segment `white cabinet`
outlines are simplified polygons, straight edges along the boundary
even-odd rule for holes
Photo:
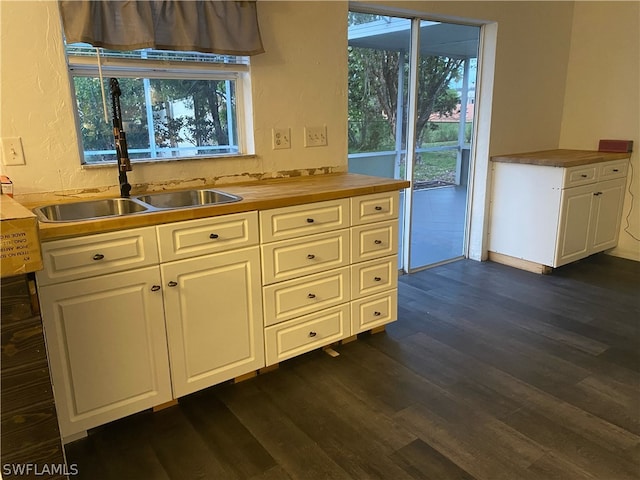
[[[267,366],[292,357],[337,341],[350,335],[349,305],[350,295],[350,209],[349,198],[262,211],[260,217],[263,287],[262,291],[265,323],[265,356]]]
[[[60,429],[62,437],[67,438],[96,426],[171,400],[172,396],[167,351],[160,274],[158,265],[134,270],[44,286],[40,288],[39,294]]]
[[[397,319],[397,267],[398,191],[253,212],[247,212],[46,242],[42,246],[45,269],[37,274],[45,330],[62,436],[67,442],[90,428],[157,405],[368,330]]]
[[[265,355],[267,366],[385,324],[397,319],[397,282],[398,192],[387,192],[331,201],[281,208],[260,212],[263,272],[263,297],[265,328]]]
[[[43,244],[46,269],[38,273],[42,310],[62,436],[68,439],[88,429],[264,367],[264,351],[257,211],[238,214],[54,241]]]
[[[397,280],[398,216],[399,192],[392,192],[355,197],[351,199],[352,224],[351,233],[352,291],[351,314],[351,335],[380,327],[397,319]]]
[[[489,238],[489,252],[495,253],[549,267],[557,267],[613,247],[617,244],[621,219],[628,164],[628,160],[615,160],[567,168],[515,163],[493,163],[493,184]]]
[[[161,266],[166,318],[174,397],[179,397],[264,367],[263,327],[260,297],[259,248],[255,246],[248,248],[167,263]]]

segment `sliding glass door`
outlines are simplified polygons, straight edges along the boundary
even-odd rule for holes
[[[362,13],[349,12],[349,171],[359,173],[411,180],[412,186],[402,197],[400,238],[401,252],[400,268],[409,271],[465,256],[470,149],[475,91],[475,76],[479,38],[479,27]]]

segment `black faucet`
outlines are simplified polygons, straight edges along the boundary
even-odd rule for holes
[[[110,89],[112,100],[113,124],[113,129],[119,173],[120,196],[127,199],[130,195],[131,186],[128,182],[126,172],[132,170],[127,148],[126,135],[123,129],[120,101],[121,92],[117,78],[110,78]]]

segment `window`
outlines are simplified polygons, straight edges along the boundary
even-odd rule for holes
[[[249,62],[248,57],[148,49],[129,51],[98,50],[90,45],[77,43],[65,46],[77,105],[77,123],[82,143],[83,163],[89,165],[116,162],[112,123],[111,97],[109,91],[109,78],[118,78],[121,91],[121,108],[130,160],[159,160],[236,155],[250,153],[246,132],[250,126],[246,124],[249,98]]]

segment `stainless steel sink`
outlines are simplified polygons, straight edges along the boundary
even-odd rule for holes
[[[48,222],[63,222],[84,220],[141,213],[149,211],[149,207],[133,199],[123,198],[108,199],[56,204],[39,207],[33,210],[41,220]]]
[[[198,189],[192,190],[169,192],[145,195],[128,198],[114,198],[79,202],[55,204],[39,207],[33,210],[41,221],[48,222],[65,222],[86,220],[134,214],[154,212],[173,209],[214,205],[240,201],[242,197],[210,189]]]
[[[197,190],[178,191],[154,194],[134,197],[137,199],[158,209],[170,209],[192,207],[221,204],[239,201],[242,197],[210,189],[201,189]]]

